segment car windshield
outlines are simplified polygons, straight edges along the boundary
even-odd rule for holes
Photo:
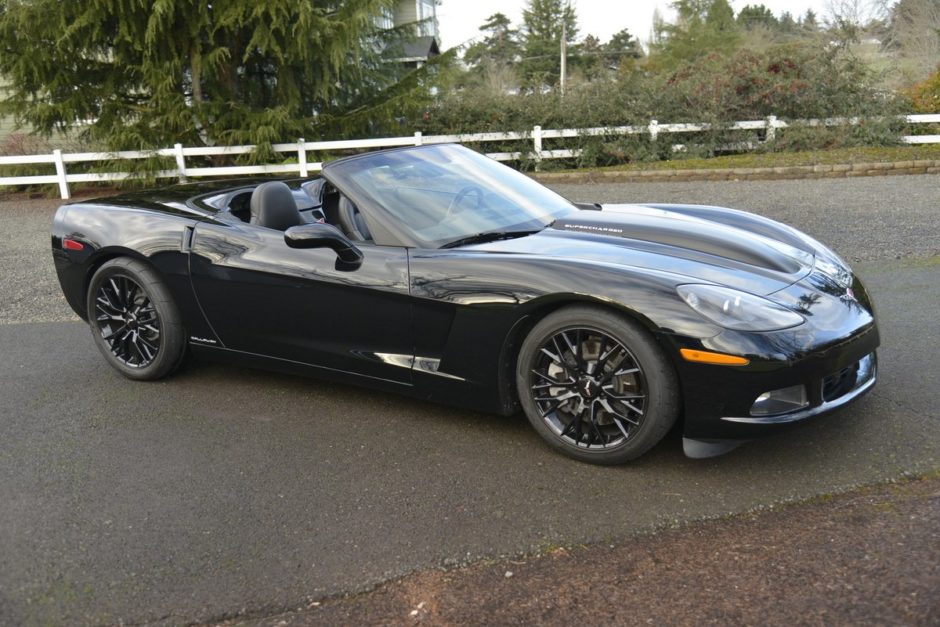
[[[432,248],[459,245],[524,234],[543,229],[557,218],[575,209],[570,202],[524,175],[487,157],[461,146],[448,144],[370,154],[336,163],[331,169],[332,175],[383,209],[411,233],[421,247]]]

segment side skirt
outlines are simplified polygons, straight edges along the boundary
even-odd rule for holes
[[[267,370],[293,375],[306,376],[326,380],[413,395],[411,384],[319,366],[290,360],[234,350],[216,346],[209,346],[190,342],[190,348],[194,356],[231,365]]]

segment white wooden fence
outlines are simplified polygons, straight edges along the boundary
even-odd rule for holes
[[[0,165],[54,164],[55,174],[11,177],[0,177],[0,186],[58,184],[61,197],[67,200],[70,196],[69,183],[117,181],[141,175],[127,172],[68,173],[66,164],[119,160],[147,159],[155,156],[175,157],[176,168],[148,174],[158,178],[177,178],[184,182],[190,177],[293,173],[303,177],[322,168],[322,162],[308,161],[308,153],[314,152],[367,149],[441,143],[477,143],[528,140],[532,142],[532,152],[487,153],[491,158],[502,161],[530,158],[536,160],[579,157],[580,149],[543,149],[543,141],[579,137],[628,135],[648,135],[651,141],[657,141],[660,135],[709,131],[712,127],[708,124],[662,124],[652,119],[648,125],[604,127],[577,129],[546,129],[536,126],[530,131],[427,136],[417,132],[412,136],[354,140],[306,142],[302,139],[295,143],[274,144],[273,152],[296,156],[297,163],[215,167],[187,167],[186,158],[190,157],[249,154],[256,146],[184,147],[178,143],[174,147],[150,151],[63,153],[57,149],[50,154],[14,156],[0,156]],[[840,118],[796,120],[789,123],[770,116],[763,120],[736,122],[723,128],[727,130],[764,131],[764,141],[773,141],[777,130],[794,126],[821,127],[855,125],[861,122],[860,118]],[[940,114],[901,116],[908,124],[940,124]],[[913,135],[901,138],[907,144],[927,144],[940,143],[940,135]]]

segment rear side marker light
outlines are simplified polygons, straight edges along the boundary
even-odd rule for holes
[[[711,352],[682,348],[679,352],[685,360],[692,362],[718,365],[743,366],[748,364],[749,360],[745,358],[737,356]]]
[[[63,248],[67,250],[72,250],[79,251],[84,249],[84,244],[75,240],[71,239],[63,239]]]

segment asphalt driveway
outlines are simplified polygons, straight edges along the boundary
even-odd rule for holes
[[[754,442],[725,457],[701,461],[684,459],[676,432],[638,462],[618,468],[597,468],[572,461],[548,451],[521,416],[505,419],[317,381],[196,362],[167,382],[127,382],[102,363],[85,326],[72,320],[51,275],[46,230],[54,202],[0,203],[0,289],[0,507],[0,623],[184,622],[212,620],[242,612],[273,613],[327,595],[358,590],[415,569],[568,544],[622,538],[651,527],[753,509],[940,467],[940,395],[937,306],[940,301],[940,176],[858,180],[632,185],[564,189],[571,197],[601,200],[694,200],[743,207],[786,220],[835,245],[867,281],[880,313],[883,341],[879,387],[850,409],[776,437]]]

